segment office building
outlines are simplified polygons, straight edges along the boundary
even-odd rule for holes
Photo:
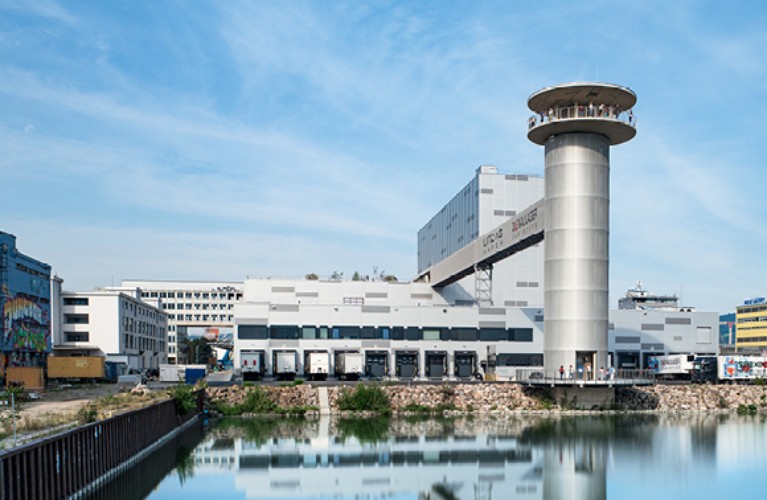
[[[51,266],[35,259],[20,252],[16,245],[16,236],[0,231],[0,310],[3,314],[0,330],[0,338],[2,342],[0,365],[4,371],[7,366],[21,366],[44,367],[46,359],[51,349],[51,284]]]
[[[185,339],[192,337],[205,337],[225,345],[231,345],[233,334],[233,306],[243,299],[243,282],[178,281],[162,280],[122,280],[122,287],[140,288],[141,292],[141,299],[166,312],[168,319],[168,362],[174,364],[183,364],[188,361],[184,349]]]
[[[141,301],[139,289],[113,287],[86,292],[60,292],[61,314],[55,321],[59,326],[54,329],[54,356],[103,356],[108,361],[122,362],[130,369],[143,370],[159,369],[159,365],[167,363],[167,316],[163,311]]]

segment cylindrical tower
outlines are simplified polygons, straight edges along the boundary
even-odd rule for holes
[[[543,89],[530,96],[528,106],[535,114],[528,122],[528,139],[545,147],[544,357],[545,372],[549,376],[554,376],[562,365],[567,372],[573,367],[575,378],[597,380],[601,368],[608,369],[608,352],[609,220],[609,146],[631,140],[636,132],[636,120],[631,109],[636,102],[636,95],[629,88],[603,83],[579,83],[560,85]]]

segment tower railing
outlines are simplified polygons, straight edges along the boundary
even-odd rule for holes
[[[531,116],[528,121],[528,131],[538,126],[560,121],[569,120],[610,120],[624,123],[636,128],[637,119],[632,110],[620,110],[617,106],[595,105],[591,104],[587,105],[577,105],[558,107],[553,107],[546,111]]]

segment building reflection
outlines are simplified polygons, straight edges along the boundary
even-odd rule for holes
[[[384,498],[388,496],[440,499],[605,499],[605,440],[575,438],[564,442],[546,438],[551,424],[528,420],[511,430],[502,428],[503,433],[481,432],[464,435],[453,429],[432,434],[401,426],[392,433],[373,440],[354,436],[339,436],[321,424],[292,437],[248,438],[246,429],[229,428],[221,434],[217,431],[195,451],[195,474],[221,474],[225,468],[235,479],[235,486],[249,497],[296,498],[315,496],[362,498]],[[554,435],[564,432],[583,433],[580,424],[577,428],[555,429]]]

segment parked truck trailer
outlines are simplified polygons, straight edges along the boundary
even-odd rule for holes
[[[240,373],[244,381],[260,380],[263,376],[264,370],[264,358],[263,351],[246,351],[244,350],[240,352]]]
[[[358,380],[363,372],[363,361],[362,354],[358,352],[340,352],[336,354],[335,361],[335,372],[339,379],[346,380]]]
[[[648,358],[649,370],[657,379],[684,379],[689,380],[691,376],[693,368],[693,364],[696,356],[692,354],[675,354],[671,355],[652,356]]]
[[[297,372],[296,354],[295,351],[279,351],[274,353],[274,373],[278,380],[294,380]]]
[[[326,380],[329,372],[329,356],[327,352],[308,352],[305,357],[305,367],[304,371],[306,376],[309,380]]]
[[[767,357],[760,357],[736,355],[723,355],[718,357],[718,375],[719,381],[725,382],[730,381],[748,381],[752,382],[757,379],[767,379]]]

